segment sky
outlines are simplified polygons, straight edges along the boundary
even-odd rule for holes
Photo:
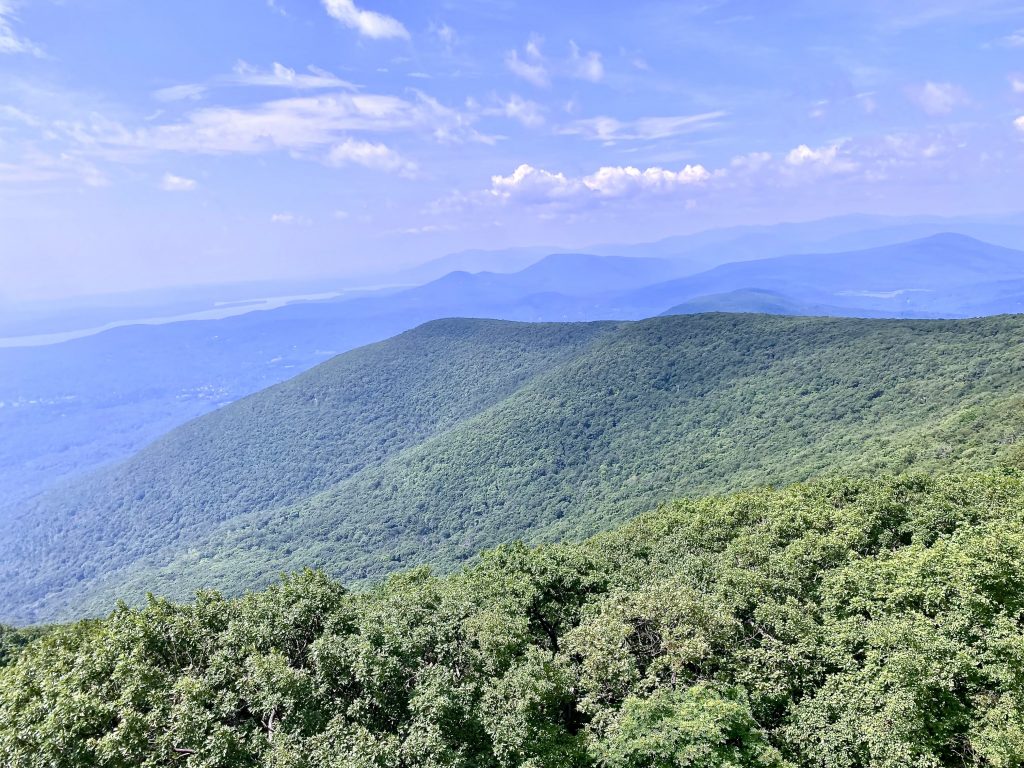
[[[375,274],[458,250],[542,244],[573,249],[596,243],[639,242],[720,226],[805,220],[852,213],[961,215],[1020,211],[1024,190],[1024,3],[1000,0],[698,0],[691,2],[396,0],[0,0],[0,301],[16,302],[72,295],[191,284]]]

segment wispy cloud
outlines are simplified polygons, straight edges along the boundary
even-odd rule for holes
[[[0,54],[25,54],[42,58],[45,54],[42,48],[27,38],[18,34],[14,28],[14,24],[17,19],[15,12],[15,4],[7,0],[0,0]]]
[[[601,82],[605,75],[603,60],[601,54],[596,51],[582,51],[575,41],[569,41],[569,55],[566,59],[550,58],[544,55],[541,49],[543,39],[534,34],[524,47],[522,54],[517,50],[506,51],[505,66],[512,73],[538,87],[548,87],[555,76],[586,80],[595,83]]]
[[[95,117],[86,123],[58,123],[56,127],[79,144],[93,149],[177,152],[195,154],[253,154],[282,150],[300,153],[334,145],[347,139],[351,133],[371,132],[384,133],[406,131],[429,135],[439,142],[492,141],[472,128],[474,117],[445,106],[426,94],[418,93],[411,100],[388,95],[334,92],[316,97],[299,97],[269,101],[249,108],[213,106],[195,110],[180,121],[134,129]]]
[[[920,86],[911,88],[909,92],[911,99],[928,114],[934,116],[946,115],[952,112],[955,108],[968,102],[968,97],[965,91],[958,86],[951,83],[941,83],[929,81]]]
[[[170,173],[166,173],[161,180],[160,186],[164,191],[175,192],[190,192],[195,190],[198,185],[195,180],[175,175]]]
[[[332,73],[317,67],[309,67],[308,73],[300,73],[282,64],[275,62],[269,71],[262,70],[244,61],[239,61],[234,68],[233,76],[224,79],[227,83],[250,86],[292,88],[298,90],[336,89],[357,90],[355,85],[336,76]]]
[[[1010,47],[1024,47],[1024,29],[1021,29],[1004,37],[1000,41],[1002,44]]]
[[[510,72],[538,87],[548,87],[550,83],[550,74],[545,63],[545,59],[540,49],[541,42],[540,38],[534,37],[525,45],[523,57],[517,50],[509,50],[505,56],[505,66]]]
[[[1021,133],[1024,134],[1024,115],[1023,115],[1015,119],[1014,124],[1015,128]]]
[[[289,212],[279,212],[271,215],[270,220],[271,224],[284,225],[311,226],[312,220],[308,217],[299,215]]]
[[[383,144],[348,139],[342,143],[332,147],[328,155],[328,163],[333,166],[339,167],[344,165],[355,164],[372,169],[398,173],[405,176],[413,176],[418,168],[415,163],[406,159],[402,155]]]
[[[163,102],[172,102],[186,100],[199,100],[207,93],[207,86],[200,84],[180,84],[159,89],[153,92],[152,96],[157,100]]]
[[[231,74],[213,78],[206,83],[186,83],[163,88],[153,92],[153,97],[162,102],[170,102],[201,99],[215,87],[237,86],[292,89],[297,91],[334,89],[354,91],[358,90],[357,86],[321,68],[310,66],[307,72],[301,73],[275,61],[269,70],[265,70],[241,60],[236,63]]]
[[[498,106],[484,110],[484,114],[493,115],[501,115],[519,122],[524,126],[532,128],[545,124],[544,107],[535,101],[525,99],[517,94],[513,94],[504,100],[499,100]]]
[[[574,41],[570,41],[570,57],[569,66],[573,77],[599,83],[604,77],[604,69],[601,54],[595,51],[582,52],[579,47]]]
[[[374,39],[409,39],[409,33],[403,24],[394,18],[377,12],[359,9],[352,0],[322,0],[324,7],[328,14],[346,26],[355,30],[364,36]]]
[[[608,142],[636,140],[652,140],[668,138],[714,127],[728,114],[720,110],[700,114],[688,115],[645,117],[627,121],[622,121],[612,117],[602,116],[575,121],[559,129],[560,133],[571,135],[580,135],[586,138]]]

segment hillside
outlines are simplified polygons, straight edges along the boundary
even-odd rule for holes
[[[473,768],[672,768],[679,766],[774,768],[937,766],[1017,766],[1023,762],[1021,617],[1024,608],[1024,474],[1009,468],[937,479],[916,475],[822,482],[673,504],[580,545],[499,547],[466,571],[442,579],[420,570],[403,573],[368,591],[355,593],[311,570],[234,601],[205,591],[193,603],[178,605],[154,599],[138,610],[120,606],[108,619],[60,627],[0,664],[0,763],[11,768],[101,766],[387,766]]]
[[[516,538],[545,539],[594,533],[669,498],[799,480],[841,467],[854,472],[987,466],[1023,435],[1024,317],[1003,317],[969,321],[883,321],[731,315],[662,317],[636,323],[561,326],[461,320],[432,323],[378,345],[348,353],[295,380],[245,399],[177,430],[121,465],[43,496],[0,535],[0,600],[4,620],[34,621],[106,611],[119,596],[135,600],[148,590],[179,597],[202,585],[233,591],[268,583],[278,571],[318,565],[350,580],[368,579],[421,561],[452,568],[485,547]]]

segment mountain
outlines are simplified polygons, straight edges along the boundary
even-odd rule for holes
[[[886,321],[699,314],[625,323],[520,325],[496,321],[450,320],[431,323],[382,343],[345,354],[316,369],[181,427],[125,462],[38,497],[0,531],[0,619],[35,621],[108,610],[116,596],[136,600],[147,590],[179,597],[202,585],[237,591],[267,583],[276,572],[317,565],[352,580],[371,579],[420,561],[451,569],[487,546],[520,537],[538,540],[588,535],[671,498],[803,479],[833,469],[872,473],[889,469],[984,466],[1013,446],[1023,432],[1024,317],[1004,317],[965,321]]]
[[[620,315],[588,296],[648,285],[675,274],[670,263],[658,260],[564,254],[550,256],[514,275],[453,273],[423,286],[341,300],[298,302],[276,309],[217,320],[181,322],[157,326],[129,326],[55,345],[0,350],[0,427],[9,439],[0,444],[0,511],[46,489],[56,481],[124,457],[181,423],[302,371],[338,353],[388,337],[433,319],[451,316],[474,316],[533,321],[570,321]]]
[[[388,279],[413,284],[419,284],[435,280],[452,272],[487,272],[510,273],[524,269],[547,255],[562,252],[564,248],[544,246],[525,246],[493,250],[479,249],[468,250],[446,255],[400,271]]]
[[[455,272],[418,287],[339,299],[303,302],[224,319],[125,327],[63,344],[19,349],[0,349],[0,428],[9,439],[0,443],[0,513],[67,478],[123,458],[175,426],[302,371],[338,353],[386,338],[433,319],[459,316],[542,322],[640,319],[665,313],[721,310],[860,317],[964,317],[1024,310],[1024,254],[952,234],[864,251],[810,254],[728,264],[697,275],[676,278],[685,269],[678,260],[580,254],[550,254],[517,273]],[[765,302],[764,292],[786,297]]]
[[[675,236],[648,243],[591,246],[585,250],[590,253],[663,258],[675,261],[681,269],[693,274],[728,263],[763,259],[789,255],[857,251],[897,244],[949,232],[957,232],[976,239],[1024,251],[1024,216],[1018,215],[995,218],[894,217],[871,215],[852,215],[805,222],[783,223],[764,226],[752,225],[715,229],[687,235]]]
[[[971,306],[992,300],[992,308],[1007,311],[994,301],[1006,293],[1006,281],[1024,279],[1024,252],[996,246],[957,234],[942,234],[916,241],[855,252],[797,255],[727,264],[703,273],[636,290],[627,297],[632,304],[669,307],[704,296],[754,289],[782,294],[800,304],[817,304],[843,308],[852,313],[883,313],[891,317],[923,315],[955,317],[969,315]]]

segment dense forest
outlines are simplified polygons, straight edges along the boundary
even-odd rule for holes
[[[304,571],[261,591],[230,600],[211,590],[182,605],[151,597],[143,607],[120,606],[108,617],[52,628],[25,648],[20,633],[5,632],[0,671],[0,764],[10,768],[288,767],[575,768],[790,767],[1020,766],[1024,761],[1024,479],[1018,460],[990,471],[935,477],[915,473],[869,479],[834,479],[671,504],[580,544],[506,545],[485,553],[476,564],[447,577],[413,568],[366,590],[350,591],[321,572]]]
[[[616,525],[666,500],[800,481],[834,471],[870,476],[881,472],[986,468],[1014,449],[1024,431],[1024,317],[1000,317],[963,321],[898,321],[699,314],[626,323],[528,325],[495,321],[453,320],[433,322],[394,339],[340,356],[308,373],[181,427],[125,463],[38,499],[0,539],[0,621],[27,623],[105,614],[119,597],[136,604],[148,590],[179,600],[206,586],[232,594],[270,584],[279,572],[318,567],[352,585],[423,563],[444,571],[456,569],[487,547],[519,538],[534,542],[581,538]]]

